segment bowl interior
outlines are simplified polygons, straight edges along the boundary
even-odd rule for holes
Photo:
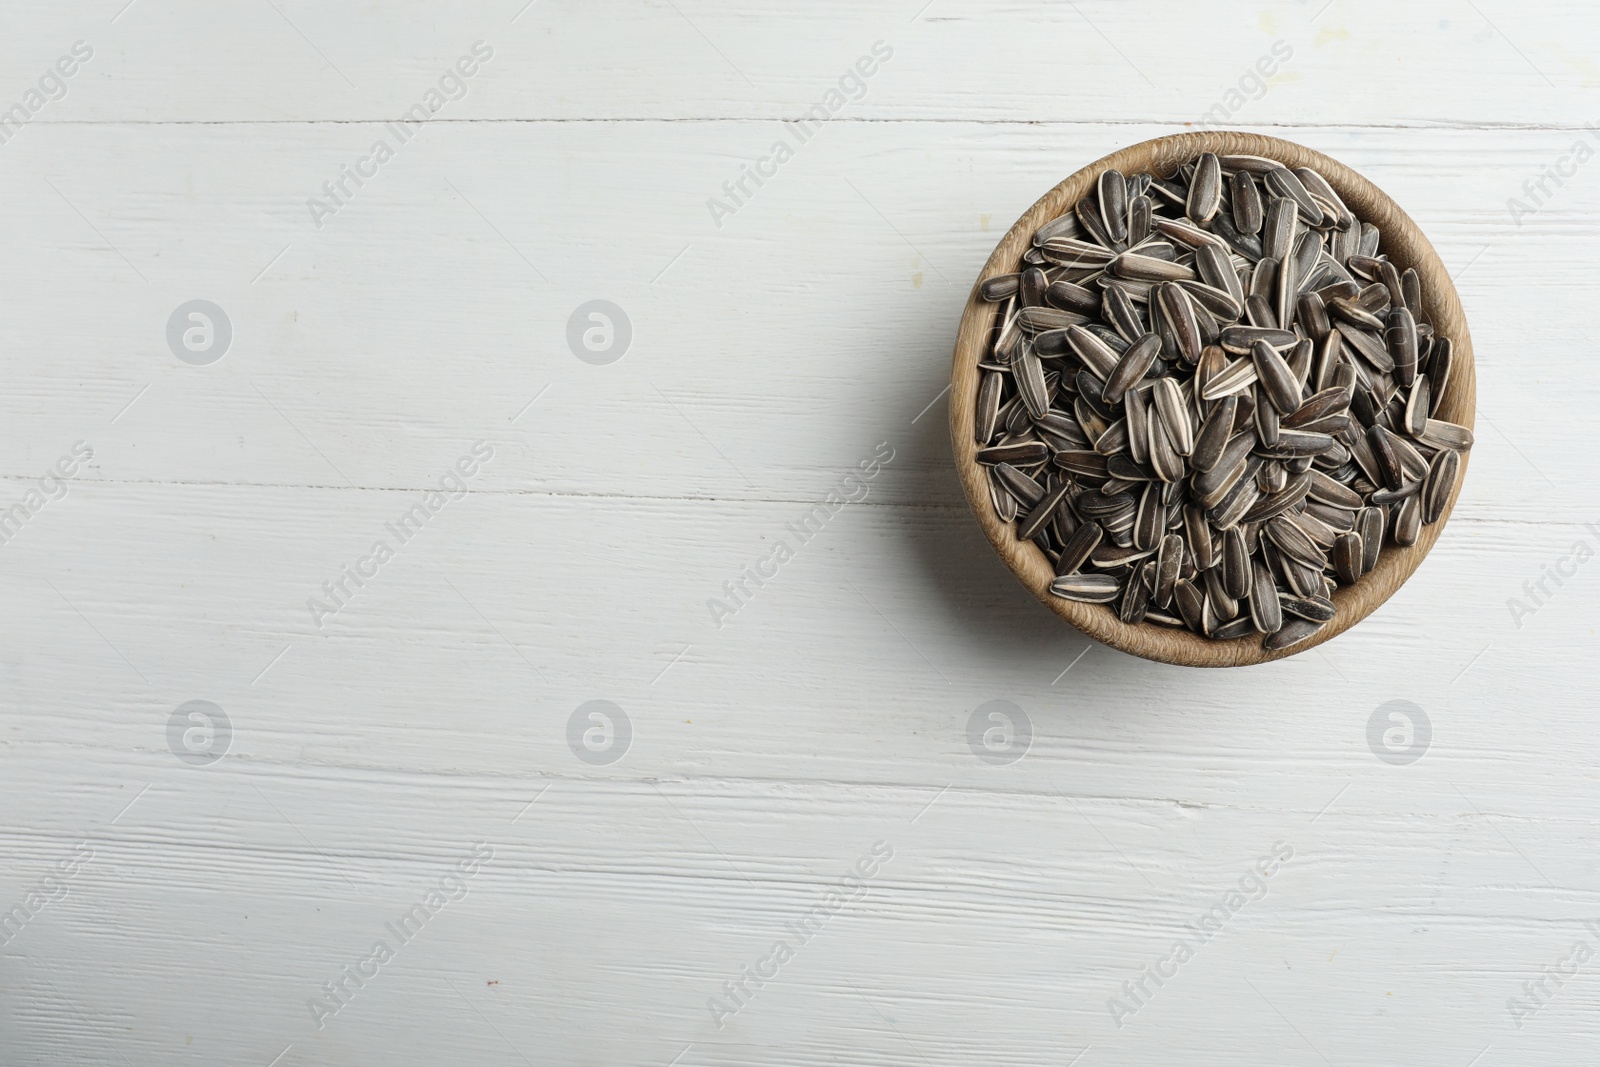
[[[1241,132],[1219,131],[1174,135],[1136,144],[1105,157],[1070,176],[1038,200],[1001,239],[973,287],[960,324],[953,360],[950,402],[952,440],[958,470],[967,498],[990,543],[1023,585],[1056,614],[1090,636],[1120,650],[1152,660],[1188,666],[1236,666],[1265,662],[1304,652],[1354,626],[1400,587],[1426,556],[1447,523],[1465,480],[1470,452],[1464,454],[1455,488],[1438,522],[1423,526],[1416,544],[1405,548],[1386,543],[1374,569],[1353,586],[1341,586],[1334,594],[1337,616],[1312,637],[1289,649],[1275,652],[1263,649],[1260,634],[1232,641],[1214,641],[1190,632],[1144,623],[1129,626],[1106,606],[1065,600],[1047,591],[1055,572],[1046,554],[1030,541],[1022,542],[994,510],[984,469],[977,463],[974,430],[976,394],[981,376],[977,366],[985,351],[997,306],[980,299],[978,288],[988,277],[1015,272],[1038,227],[1071,209],[1107,168],[1166,176],[1201,153],[1263,156],[1293,167],[1310,167],[1321,173],[1357,217],[1380,228],[1381,250],[1402,271],[1414,267],[1422,281],[1424,318],[1453,343],[1452,383],[1435,417],[1474,428],[1475,374],[1471,340],[1459,298],[1448,272],[1420,228],[1388,196],[1361,175],[1329,157],[1289,141]]]

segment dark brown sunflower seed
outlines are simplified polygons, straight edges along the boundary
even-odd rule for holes
[[[1418,340],[1416,324],[1412,313],[1404,307],[1396,307],[1389,312],[1385,337],[1394,366],[1395,377],[1401,386],[1410,386],[1415,379],[1418,363]]]
[[[1065,599],[1089,603],[1110,603],[1116,600],[1120,592],[1120,584],[1114,576],[1094,573],[1072,573],[1053,579],[1049,591],[1054,595]]]
[[[1255,234],[1260,231],[1263,221],[1263,203],[1258,188],[1248,171],[1236,170],[1231,176],[1229,183],[1232,211],[1236,227],[1241,233]]]
[[[1044,489],[1031,477],[1010,464],[1002,462],[991,468],[1002,485],[1023,504],[1030,507],[1038,502],[1044,495]]]
[[[1392,490],[1399,490],[1404,483],[1404,473],[1399,456],[1395,447],[1395,436],[1382,425],[1373,425],[1367,430],[1366,439],[1377,465],[1383,484]]]
[[[1057,575],[1064,575],[1076,572],[1090,559],[1091,555],[1100,545],[1104,536],[1104,531],[1097,521],[1086,519],[1071,536],[1063,547],[1057,563]]]
[[[1252,578],[1249,593],[1250,616],[1258,632],[1265,634],[1273,634],[1283,626],[1282,609],[1275,581],[1265,562],[1257,560],[1252,563]]]
[[[1140,195],[1132,198],[1129,203],[1128,216],[1128,239],[1131,245],[1136,245],[1146,240],[1152,232],[1154,204],[1150,196]]]
[[[1423,521],[1428,524],[1436,523],[1442,516],[1447,506],[1459,476],[1461,457],[1457,451],[1442,448],[1433,458],[1423,494]]]
[[[1159,479],[1165,482],[1179,482],[1184,476],[1184,464],[1182,458],[1176,451],[1162,419],[1158,417],[1146,417],[1149,447],[1150,466]]]
[[[1208,379],[1201,394],[1201,399],[1209,401],[1218,400],[1241,392],[1249,388],[1257,382],[1258,374],[1253,361],[1249,359],[1242,359],[1229,364]]]
[[[1033,466],[1046,461],[1050,455],[1050,449],[1041,441],[1026,441],[988,447],[978,450],[975,458],[978,463],[988,465],[1007,463],[1017,467]]]
[[[1282,651],[1301,643],[1313,636],[1322,629],[1325,624],[1297,618],[1289,620],[1263,641],[1263,647],[1270,651]]]
[[[989,468],[989,479],[991,500],[996,513],[1001,520],[1008,523],[1016,519],[1019,509],[1019,504],[1015,497],[1005,488],[1004,484],[996,474],[994,468]]]
[[[1264,185],[1278,196],[1290,198],[1299,210],[1305,222],[1311,225],[1320,225],[1322,221],[1322,212],[1298,177],[1287,168],[1281,165],[1266,172],[1263,178]]]
[[[1101,396],[1108,405],[1122,404],[1127,390],[1142,379],[1154,363],[1161,350],[1161,340],[1153,333],[1147,333],[1123,353],[1107,377]]]
[[[1451,381],[1451,374],[1453,362],[1453,346],[1448,338],[1436,338],[1431,349],[1428,370],[1432,393],[1430,417],[1437,416]]]
[[[1112,241],[1124,241],[1128,238],[1127,217],[1127,184],[1123,175],[1115,169],[1109,169],[1100,175],[1098,182],[1098,198],[1102,225]]]
[[[1254,424],[1261,446],[1266,449],[1271,449],[1277,446],[1281,430],[1280,417],[1277,409],[1270,401],[1257,404],[1254,413]]]
[[[1252,619],[1248,615],[1244,615],[1219,625],[1210,635],[1212,639],[1218,641],[1233,640],[1251,636],[1257,633]]]
[[[1216,214],[1221,203],[1222,179],[1221,167],[1217,155],[1208,152],[1201,155],[1195,165],[1195,172],[1190,184],[1187,200],[1186,211],[1188,218],[1201,225],[1210,222]]]
[[[1267,397],[1280,414],[1292,414],[1300,405],[1301,399],[1300,390],[1291,371],[1275,348],[1264,340],[1257,340],[1252,344],[1251,357],[1259,382]]]
[[[1072,326],[1067,328],[1067,338],[1072,350],[1092,372],[1102,379],[1108,378],[1116,366],[1120,357],[1099,335],[1081,326]]]
[[[1101,298],[1098,293],[1083,286],[1063,280],[1059,280],[1049,284],[1042,295],[1046,303],[1058,309],[1079,315],[1090,316],[1099,315],[1101,308]]]
[[[1325,303],[1319,294],[1313,291],[1303,293],[1299,296],[1296,311],[1296,317],[1299,324],[1304,327],[1313,342],[1320,343],[1328,334],[1332,327]]]
[[[1165,377],[1156,380],[1151,392],[1156,411],[1162,422],[1175,452],[1180,456],[1190,455],[1194,447],[1194,431],[1189,412],[1189,407],[1173,378]]]
[[[979,291],[980,298],[988,302],[1000,302],[1010,297],[1018,292],[1020,278],[1020,274],[1013,273],[1000,275],[986,279],[980,284]]]
[[[1422,512],[1420,495],[1414,494],[1400,502],[1394,511],[1392,536],[1396,544],[1402,547],[1408,547],[1415,544],[1420,532]]]
[[[1423,433],[1419,437],[1420,443],[1435,448],[1444,448],[1460,451],[1470,450],[1474,442],[1472,431],[1463,426],[1431,418],[1426,421]]]
[[[1203,633],[1204,596],[1192,581],[1180,579],[1174,587],[1172,600],[1187,627],[1197,633]]]
[[[1203,422],[1199,432],[1196,436],[1190,458],[1190,465],[1201,473],[1212,471],[1221,459],[1235,420],[1239,401],[1237,396],[1231,395],[1222,398],[1212,409]]]
[[[1190,365],[1197,363],[1204,344],[1194,303],[1185,289],[1175,284],[1167,284],[1154,291],[1155,298],[1172,330],[1179,354]]]
[[[1310,596],[1288,596],[1280,598],[1283,609],[1289,615],[1319,623],[1331,620],[1336,612],[1333,602],[1326,597],[1318,595]]]
[[[1376,507],[1363,508],[1357,519],[1357,530],[1362,540],[1362,574],[1367,573],[1374,569],[1378,562],[1383,542],[1386,519],[1384,509]]]
[[[1237,325],[1224,328],[1220,338],[1221,346],[1227,351],[1235,355],[1249,355],[1256,341],[1262,341],[1277,349],[1285,349],[1295,344],[1299,339],[1292,331],[1270,328]]]
[[[993,440],[998,421],[1001,396],[1004,385],[1004,377],[1001,373],[992,371],[984,374],[980,384],[974,431],[975,441],[982,446]]]
[[[1341,508],[1354,510],[1360,508],[1363,503],[1361,495],[1342,483],[1317,470],[1308,472],[1309,485],[1308,490],[1310,499]]]
[[[1046,260],[1056,265],[1071,268],[1099,268],[1110,262],[1118,254],[1110,248],[1098,243],[1057,236],[1038,245],[1038,250]]]
[[[1342,533],[1336,538],[1331,554],[1333,566],[1340,581],[1345,584],[1354,584],[1361,577],[1363,552],[1361,537],[1353,532]]]
[[[1152,581],[1148,578],[1154,563],[1146,561],[1133,578],[1125,582],[1118,610],[1119,619],[1125,624],[1136,625],[1145,619],[1151,604],[1152,594]]]

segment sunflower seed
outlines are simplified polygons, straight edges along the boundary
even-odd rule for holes
[[[1110,236],[1101,220],[1098,207],[1086,198],[1076,204],[1074,211],[1080,226],[1094,242],[1120,253],[1125,247],[1125,242],[1117,241]]]
[[[1204,595],[1192,581],[1180,579],[1175,585],[1172,600],[1185,624],[1192,632],[1205,633],[1203,619],[1205,602]]]
[[[1291,414],[1301,405],[1300,389],[1287,364],[1274,348],[1264,340],[1256,340],[1252,346],[1251,355],[1258,379],[1268,398],[1280,414]]]
[[[1185,289],[1175,283],[1160,286],[1155,295],[1161,309],[1171,327],[1177,344],[1178,354],[1190,365],[1197,363],[1204,345],[1194,303]]]
[[[1005,522],[1014,521],[1017,516],[1019,508],[1016,498],[1009,493],[993,468],[989,468],[989,476],[991,500],[997,515]]]
[[[1120,583],[1114,576],[1094,573],[1073,573],[1053,579],[1050,588],[1050,593],[1065,599],[1090,603],[1110,603],[1116,600],[1121,592]]]
[[[1040,464],[1050,457],[1050,449],[1042,442],[1030,441],[992,446],[978,450],[976,457],[978,463],[988,465],[1007,463],[1017,467],[1025,467]]]
[[[1310,194],[1297,176],[1287,168],[1280,165],[1266,172],[1263,178],[1265,186],[1279,196],[1289,198],[1299,210],[1305,222],[1310,225],[1320,225],[1323,217],[1321,209],[1316,205]]]
[[[1431,407],[1431,388],[1429,375],[1419,375],[1414,382],[1405,406],[1403,425],[1404,432],[1413,437],[1420,437],[1425,430]]]
[[[1020,274],[1003,274],[985,280],[981,283],[979,291],[981,299],[990,302],[997,302],[1005,300],[1018,292]]]
[[[1202,473],[1212,471],[1221,459],[1236,417],[1239,401],[1237,396],[1230,395],[1222,398],[1203,422],[1200,430],[1195,438],[1190,458],[1191,467]]]
[[[1369,573],[1377,564],[1382,546],[1385,524],[1385,517],[1383,509],[1374,507],[1367,507],[1359,515],[1357,528],[1362,540],[1362,574]]]
[[[1049,284],[1042,295],[1046,303],[1060,310],[1084,316],[1097,316],[1101,308],[1101,298],[1096,292],[1081,285],[1062,280],[1058,280]]]
[[[1373,425],[1368,429],[1366,437],[1378,466],[1378,470],[1385,485],[1392,490],[1399,490],[1404,482],[1404,475],[1399,455],[1395,447],[1395,439],[1393,434],[1381,425]]]
[[[1423,492],[1423,521],[1428,524],[1436,523],[1442,515],[1449,501],[1459,475],[1461,461],[1459,452],[1449,449],[1440,449],[1433,458]]]
[[[1196,161],[1194,177],[1191,181],[1187,199],[1186,214],[1194,222],[1203,225],[1211,221],[1216,214],[1221,202],[1222,180],[1221,167],[1216,154],[1206,152]]]
[[[1331,620],[1335,614],[1335,606],[1329,598],[1318,595],[1309,596],[1287,596],[1279,598],[1283,609],[1288,614],[1307,620],[1319,623]]]
[[[1023,540],[1030,539],[1050,520],[1067,494],[1073,487],[1070,481],[1063,480],[1058,486],[1044,497],[1018,524],[1018,537]]]
[[[1123,241],[1128,238],[1127,217],[1127,184],[1123,175],[1115,169],[1109,169],[1101,174],[1098,181],[1098,195],[1101,221],[1108,235],[1115,241]]]
[[[1331,554],[1335,572],[1341,582],[1345,584],[1354,584],[1361,577],[1363,552],[1361,536],[1353,532],[1346,532],[1339,535],[1335,540]]]
[[[991,468],[995,475],[1006,490],[1023,504],[1030,507],[1038,502],[1044,495],[1044,490],[1034,479],[1011,464],[1001,462]]]
[[[1197,248],[1210,245],[1226,250],[1226,243],[1215,235],[1197,227],[1185,219],[1169,219],[1158,216],[1152,219],[1157,232],[1190,248]]]
[[[1229,180],[1232,211],[1236,228],[1242,233],[1255,234],[1259,232],[1263,222],[1263,202],[1255,182],[1248,171],[1235,170]]]
[[[1077,529],[1063,546],[1057,565],[1056,574],[1063,575],[1077,572],[1089,559],[1102,542],[1104,531],[1097,521],[1086,519]]]
[[[1117,253],[1104,245],[1067,237],[1055,237],[1040,243],[1038,249],[1045,259],[1056,265],[1071,268],[1100,268],[1114,259]]]
[[[1234,640],[1250,636],[1257,633],[1252,620],[1247,614],[1222,624],[1215,629],[1209,636],[1214,640],[1219,641]]]
[[[1279,651],[1287,649],[1308,639],[1322,629],[1325,624],[1302,619],[1291,619],[1286,622],[1275,632],[1265,638],[1262,646],[1270,651]]]
[[[1241,359],[1230,364],[1208,381],[1202,392],[1202,399],[1208,401],[1218,400],[1239,393],[1255,384],[1258,379],[1257,369],[1251,359]]]
[[[1021,397],[1030,417],[1037,419],[1043,416],[1049,409],[1050,404],[1042,365],[1030,346],[1024,344],[1013,362],[1014,377]]]
[[[1471,449],[1474,439],[1472,432],[1464,426],[1431,418],[1426,421],[1423,432],[1418,436],[1418,440],[1423,444],[1433,448],[1443,448],[1458,451],[1467,451]]]
[[[1298,219],[1296,206],[1291,199],[1275,197],[1267,202],[1262,233],[1264,260],[1271,260],[1276,264],[1282,262],[1291,252],[1298,234]]]
[[[1126,582],[1118,610],[1119,619],[1125,624],[1136,625],[1146,617],[1151,603],[1153,580],[1151,576],[1152,563],[1147,562],[1142,565],[1134,578]]]
[[[1400,385],[1411,386],[1417,373],[1418,355],[1418,341],[1416,324],[1411,311],[1402,306],[1389,311],[1385,336],[1394,365],[1394,372]]]
[[[1152,223],[1154,208],[1152,199],[1146,195],[1140,195],[1132,198],[1129,204],[1128,215],[1128,239],[1131,244],[1136,245],[1146,240],[1152,232]]]
[[[1280,429],[1280,418],[1276,408],[1270,402],[1257,404],[1254,413],[1254,424],[1261,446],[1270,449],[1278,444]]]
[[[1273,634],[1281,628],[1283,623],[1281,605],[1275,580],[1265,562],[1257,560],[1252,563],[1252,579],[1249,592],[1249,602],[1250,616],[1258,632],[1265,634]]]
[[[1081,326],[1072,326],[1067,329],[1067,338],[1072,350],[1092,372],[1103,379],[1109,378],[1120,358],[1117,352],[1113,351],[1099,335]]]
[[[1352,509],[1361,508],[1363,501],[1361,495],[1346,485],[1334,479],[1321,471],[1314,470],[1308,473],[1308,493],[1311,500],[1322,502],[1339,508]]]
[[[1159,338],[1154,334],[1146,334],[1123,354],[1112,369],[1101,392],[1102,397],[1107,404],[1114,405],[1122,403],[1127,390],[1144,377],[1159,355],[1161,346]]]
[[[1448,338],[1436,338],[1432,346],[1427,371],[1430,380],[1432,395],[1430,416],[1437,415],[1451,381],[1451,375],[1453,360],[1453,347]]]
[[[1188,408],[1174,378],[1161,378],[1156,381],[1151,393],[1156,408],[1175,452],[1180,456],[1190,456],[1194,447],[1194,434]]]
[[[1392,536],[1397,545],[1407,547],[1416,543],[1420,530],[1422,515],[1421,501],[1419,495],[1413,494],[1402,500],[1394,511]]]
[[[1280,515],[1266,521],[1264,531],[1280,549],[1289,556],[1308,564],[1319,568],[1325,564],[1326,560],[1322,551],[1300,527],[1286,517]]]
[[[1261,341],[1276,349],[1284,349],[1292,346],[1300,339],[1291,331],[1278,329],[1274,327],[1262,327],[1239,325],[1233,325],[1221,330],[1220,343],[1224,350],[1235,355],[1250,355],[1255,342]]]

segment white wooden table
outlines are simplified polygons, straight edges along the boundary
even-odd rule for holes
[[[3,542],[0,1064],[619,1064],[1544,1065],[1594,1060],[1600,987],[1596,787],[1596,317],[1600,14],[1578,0],[1185,4],[1170,0],[762,5],[673,0],[316,4],[301,0],[13,0],[0,20],[0,129]],[[1479,437],[1461,504],[1433,555],[1400,593],[1354,632],[1286,663],[1219,674],[1161,667],[1090,644],[1027,597],[984,544],[952,477],[942,390],[961,301],[998,236],[1044,189],[1114,147],[1185,128],[1207,115],[1318,147],[1365,172],[1419,220],[1458,277],[1478,347]]]

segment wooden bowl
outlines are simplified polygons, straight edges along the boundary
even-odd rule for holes
[[[973,287],[961,321],[954,352],[950,398],[951,428],[956,465],[971,507],[996,552],[1026,588],[1055,613],[1091,637],[1127,653],[1164,663],[1202,667],[1242,666],[1270,661],[1303,652],[1347,630],[1389,598],[1418,567],[1445,527],[1464,481],[1469,453],[1462,456],[1461,476],[1438,522],[1423,526],[1416,544],[1404,548],[1386,544],[1374,569],[1353,585],[1340,587],[1333,595],[1337,616],[1308,640],[1281,652],[1265,651],[1260,634],[1231,641],[1213,641],[1193,633],[1147,623],[1125,625],[1107,605],[1070,601],[1048,593],[1055,572],[1048,558],[1032,541],[1018,541],[1013,524],[1002,521],[994,509],[985,472],[975,459],[974,419],[980,376],[977,367],[989,339],[997,307],[980,299],[979,286],[990,277],[1016,271],[1036,229],[1067,211],[1094,188],[1098,176],[1110,167],[1129,175],[1144,171],[1165,177],[1203,152],[1263,156],[1293,167],[1308,166],[1322,174],[1355,215],[1382,231],[1381,249],[1401,271],[1414,267],[1422,279],[1424,318],[1455,345],[1451,385],[1436,417],[1471,428],[1474,424],[1475,378],[1472,344],[1458,294],[1438,254],[1413,220],[1383,192],[1356,172],[1325,155],[1285,140],[1240,132],[1218,131],[1172,135],[1126,147],[1076,172],[1039,199],[1002,238]]]

